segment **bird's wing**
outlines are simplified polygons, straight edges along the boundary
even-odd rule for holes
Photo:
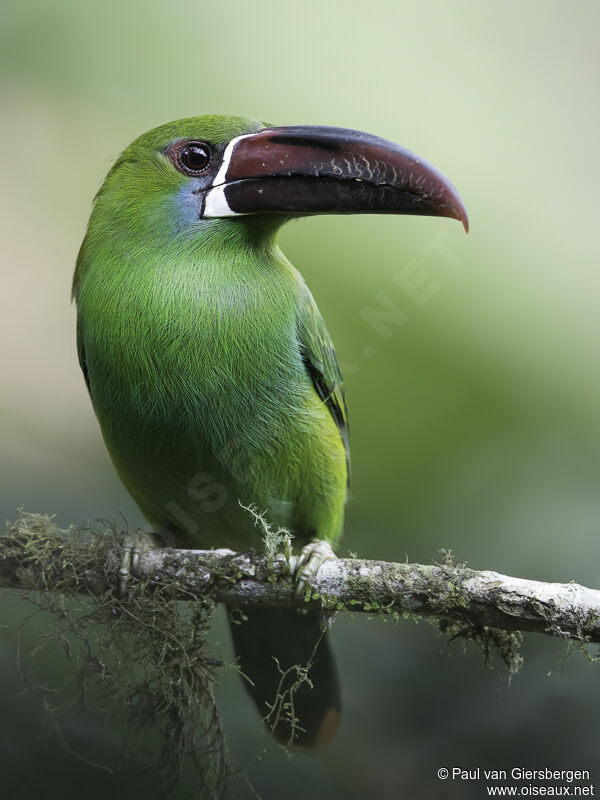
[[[81,320],[78,320],[77,327],[77,350],[79,363],[84,376],[85,382],[91,397],[91,392],[89,376],[83,341],[83,326]]]
[[[298,330],[301,352],[307,371],[318,394],[329,410],[339,430],[345,448],[348,467],[348,477],[350,477],[350,461],[348,427],[348,419],[343,380],[333,343],[324,321],[309,290],[305,287],[298,315]]]

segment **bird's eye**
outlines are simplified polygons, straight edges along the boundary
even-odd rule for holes
[[[203,171],[209,163],[210,159],[210,149],[204,142],[188,142],[180,151],[177,159],[180,170],[188,174],[196,174]]]

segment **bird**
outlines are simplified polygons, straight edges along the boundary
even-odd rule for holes
[[[95,197],[73,277],[73,295],[77,308],[77,348],[79,361],[108,452],[118,475],[154,531],[168,544],[198,548],[260,549],[264,542],[247,508],[265,509],[270,523],[289,531],[300,553],[296,584],[303,590],[341,535],[350,476],[347,409],[342,376],[330,334],[304,279],[279,248],[277,234],[286,221],[318,214],[386,213],[449,217],[468,225],[466,209],[456,189],[437,169],[405,148],[377,136],[345,128],[314,125],[277,126],[240,116],[205,115],[169,122],[141,135],[120,154]],[[245,608],[241,619],[231,620],[233,646],[249,692],[271,734],[280,742],[318,751],[332,742],[341,716],[340,682],[333,653],[318,613],[287,608]],[[296,687],[292,713],[273,715],[274,701],[295,665],[310,664],[309,678]]]

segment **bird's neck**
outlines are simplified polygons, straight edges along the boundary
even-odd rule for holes
[[[206,403],[215,403],[222,393],[229,398],[229,415],[241,414],[248,399],[272,395],[274,380],[293,387],[297,368],[296,309],[303,290],[302,279],[278,248],[274,239],[259,244],[246,240],[232,227],[223,236],[223,228],[193,240],[174,240],[168,248],[130,240],[127,245],[103,251],[89,242],[83,249],[77,286],[78,312],[88,360],[95,360],[95,375],[105,374],[107,379],[92,385],[96,406],[127,407],[150,423],[168,414],[188,427]]]
[[[162,242],[151,236],[98,236],[98,230],[90,229],[80,254],[74,288],[80,311],[108,330],[112,324],[118,331],[126,319],[129,334],[139,329],[139,336],[156,328],[158,338],[164,338],[164,331],[180,329],[195,330],[202,323],[220,329],[271,316],[288,315],[304,285],[302,279],[277,246],[275,226],[261,228],[236,220],[218,220],[201,226],[195,236],[180,234]]]
[[[119,218],[106,219],[103,214],[92,217],[88,231],[79,254],[73,285],[74,296],[78,297],[88,275],[100,271],[102,281],[119,284],[122,290],[132,281],[144,280],[150,273],[159,284],[162,278],[176,283],[190,270],[195,283],[212,282],[220,278],[225,282],[235,280],[237,276],[246,283],[253,275],[260,279],[278,269],[295,272],[278,247],[277,234],[282,222],[278,217],[241,217],[233,219],[203,220],[181,228],[146,225],[135,227],[127,225],[126,220],[122,230],[118,228]]]

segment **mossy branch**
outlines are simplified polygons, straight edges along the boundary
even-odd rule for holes
[[[294,596],[292,576],[296,557],[277,556],[273,558],[258,552],[237,553],[227,550],[201,551],[161,548],[147,551],[141,556],[136,580],[143,581],[146,587],[169,588],[178,599],[189,600],[208,598],[231,605],[303,606],[323,603],[327,608],[398,616],[431,617],[463,623],[470,627],[488,627],[510,632],[533,632],[593,643],[600,643],[600,592],[574,583],[560,584],[514,578],[491,571],[478,571],[454,564],[447,557],[442,564],[426,565],[343,558],[326,561],[313,578],[311,591],[299,599]],[[19,527],[19,519],[0,539],[0,587],[24,588],[33,587],[70,594],[77,593],[98,594],[117,587],[121,548],[118,537],[93,537],[88,543],[77,536],[77,564],[72,546],[67,553],[50,518],[39,515],[27,515],[27,519],[35,518],[38,524]]]

